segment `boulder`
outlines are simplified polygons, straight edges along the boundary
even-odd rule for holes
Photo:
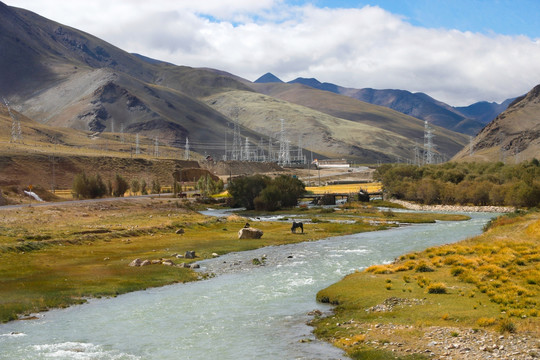
[[[184,234],[185,232],[186,231],[182,228],[179,229],[174,233],[179,234]]]
[[[162,262],[162,260],[158,259],[153,259],[155,260],[151,260],[151,264],[161,264]]]
[[[198,264],[191,264],[190,268],[192,269],[196,269],[200,268],[200,265]]]
[[[186,251],[185,256],[184,254],[184,258],[189,259],[194,259],[196,256],[195,251]]]
[[[147,260],[145,260],[141,262],[140,266],[144,266],[151,265],[151,261]]]
[[[174,266],[175,265],[173,261],[168,259],[167,260],[163,260],[162,263],[164,265],[170,266]]]
[[[134,260],[128,265],[131,267],[136,267],[141,266],[141,265],[143,261],[139,258],[138,258]]]
[[[262,230],[251,227],[246,227],[248,228],[242,228],[238,233],[238,238],[241,239],[259,239],[263,236],[263,232]]]

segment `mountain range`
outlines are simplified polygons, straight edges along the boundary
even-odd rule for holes
[[[191,150],[221,158],[226,148],[230,154],[233,140],[233,123],[238,124],[242,144],[247,142],[253,149],[265,141],[264,149],[276,148],[276,141],[281,140],[307,154],[326,157],[340,157],[362,162],[393,161],[413,158],[414,148],[423,142],[424,120],[385,106],[360,100],[355,97],[368,96],[366,91],[341,88],[340,93],[307,85],[298,81],[289,84],[273,80],[269,74],[265,81],[252,82],[221,70],[180,66],[136,54],[131,54],[87,33],[52,21],[26,10],[8,6],[0,2],[0,95],[8,98],[14,109],[30,118],[47,125],[89,131],[98,135],[105,132],[122,132],[145,135],[170,145],[181,147],[189,141]],[[480,122],[491,107],[488,103],[487,110],[478,106],[459,111],[436,101],[423,94],[413,94],[397,89],[394,96],[402,100],[390,101],[391,95],[377,95],[380,90],[373,90],[370,96],[380,102],[405,104],[405,98],[412,96],[411,112],[415,113],[417,107],[428,109],[428,105],[413,105],[421,99],[435,109],[445,109],[450,115],[459,112],[465,122],[454,127],[473,128],[469,123]],[[468,143],[468,136],[437,125],[437,121],[427,117],[433,129],[439,158],[450,158]]]
[[[369,103],[386,107],[448,129],[470,135],[475,135],[488,123],[506,108],[515,98],[508,99],[500,104],[493,102],[481,101],[465,107],[453,107],[420,92],[414,93],[405,90],[389,89],[378,89],[366,88],[360,89],[348,88],[326,82],[322,83],[314,78],[297,78],[287,83],[292,84],[302,84],[317,89],[348,96]],[[285,83],[272,73],[266,73],[255,81],[255,83]]]

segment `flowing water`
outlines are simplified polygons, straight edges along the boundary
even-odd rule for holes
[[[480,233],[482,227],[494,214],[471,214],[471,221],[414,225],[383,231],[329,238],[320,241],[266,248],[248,252],[236,253],[201,262],[202,269],[217,274],[214,278],[193,283],[172,285],[123,295],[116,298],[91,300],[86,304],[39,314],[39,320],[18,321],[0,325],[0,359],[275,359],[346,359],[345,355],[337,349],[314,338],[305,322],[311,318],[306,314],[315,308],[327,312],[330,308],[315,301],[317,291],[337,281],[347,274],[373,264],[389,262],[401,254],[463,239]],[[267,259],[264,266],[252,266],[251,259],[264,257]]]

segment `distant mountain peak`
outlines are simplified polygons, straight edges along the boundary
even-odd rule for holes
[[[256,81],[255,79],[254,83],[283,83],[283,81],[271,73],[269,72],[259,77]]]

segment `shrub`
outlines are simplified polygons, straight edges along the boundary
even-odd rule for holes
[[[504,318],[506,319],[501,320],[498,327],[500,333],[515,333],[517,329],[516,325],[510,319]]]
[[[435,270],[433,269],[426,264],[428,263],[422,262],[418,264],[415,269],[416,272],[432,272]]]
[[[118,197],[123,197],[125,193],[129,188],[129,184],[128,183],[123,177],[118,174],[116,174],[115,179],[113,183],[112,190],[112,195]]]
[[[427,292],[431,294],[445,294],[447,293],[447,289],[445,284],[441,283],[435,283],[430,285],[427,288]]]
[[[101,197],[107,194],[107,188],[99,174],[97,174],[93,177],[87,177],[85,173],[83,173],[76,175],[73,182],[72,189],[74,196],[78,198],[96,198]]]
[[[131,186],[130,187],[132,192],[136,194],[137,193],[140,191],[141,187],[139,181],[137,179],[133,179],[131,182]]]
[[[496,322],[497,321],[493,318],[481,317],[476,322],[478,326],[482,327],[486,327],[493,326]]]

